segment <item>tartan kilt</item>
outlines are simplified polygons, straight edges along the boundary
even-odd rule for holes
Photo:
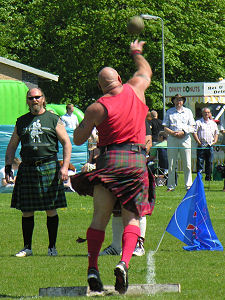
[[[39,166],[26,165],[22,162],[19,167],[16,180],[15,185],[12,196],[11,207],[18,209],[24,212],[50,210],[65,207],[67,206],[63,183],[58,179],[58,175],[60,167],[58,161],[50,161],[43,164]]]
[[[121,205],[140,216],[151,215],[154,207],[148,202],[148,190],[149,184],[148,177],[148,173],[146,165],[146,158],[144,154],[135,152],[118,150],[112,150],[100,155],[97,159],[96,168],[97,169],[90,172],[80,173],[70,177],[73,189],[80,195],[88,195],[93,196],[94,185],[101,184],[113,193]]]

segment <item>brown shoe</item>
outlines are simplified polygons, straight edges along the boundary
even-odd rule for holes
[[[172,192],[176,190],[173,188],[169,188],[168,187],[167,192]]]

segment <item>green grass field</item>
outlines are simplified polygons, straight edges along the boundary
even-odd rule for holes
[[[58,235],[57,246],[59,257],[47,257],[48,239],[46,225],[46,216],[44,212],[36,212],[35,217],[35,226],[33,238],[33,257],[21,258],[14,257],[15,253],[23,247],[21,225],[21,212],[10,208],[11,194],[0,194],[0,293],[0,297],[15,299],[38,297],[39,288],[54,287],[85,286],[87,270],[87,243],[80,244],[76,243],[77,236],[85,237],[92,215],[92,199],[88,197],[81,197],[74,193],[67,193],[68,208],[59,210],[60,225]],[[166,293],[149,296],[152,299],[225,299],[225,252],[207,251],[188,252],[182,249],[184,244],[172,236],[166,233],[158,251],[155,255],[155,283],[181,283],[181,293]],[[175,192],[167,193],[165,187],[157,187],[157,196],[155,208],[152,216],[147,218],[147,228],[145,246],[146,253],[151,250],[155,250],[164,231],[176,208],[185,195],[185,190],[183,186],[183,175],[179,174],[179,184]],[[221,243],[225,246],[225,194],[222,190],[223,184],[222,180],[205,184],[205,191],[209,212],[214,229]],[[129,284],[147,283],[147,255],[140,257],[133,257],[130,263],[129,278]],[[113,269],[119,260],[120,256],[99,257],[99,266],[102,280],[105,285],[114,285]],[[103,247],[109,246],[111,239],[111,222],[106,230],[106,237]],[[135,299],[148,299],[148,296],[137,297],[133,296],[111,296],[112,299],[130,298]],[[74,297],[74,299],[81,299],[86,297]],[[194,179],[196,174],[192,174]]]

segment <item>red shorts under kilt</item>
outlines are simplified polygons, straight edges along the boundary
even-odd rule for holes
[[[148,198],[148,190],[149,186],[148,173],[146,165],[146,156],[142,153],[128,151],[116,150],[112,150],[100,155],[97,159],[96,170],[86,173],[79,173],[70,177],[73,189],[80,195],[88,195],[93,196],[94,185],[101,184],[113,193],[121,204],[127,209],[134,212],[141,217],[145,215],[151,215],[154,207],[154,203],[149,203]]]

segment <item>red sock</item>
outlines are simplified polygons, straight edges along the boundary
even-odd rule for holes
[[[124,229],[122,240],[122,256],[121,261],[123,261],[126,263],[126,267],[128,268],[130,259],[131,259],[132,255],[137,243],[138,238],[140,235],[140,229],[138,226],[132,225],[127,225]]]
[[[87,235],[88,253],[88,257],[89,263],[88,268],[94,267],[95,268],[98,270],[98,266],[97,261],[98,263],[98,257],[103,241],[104,241],[105,233],[104,231],[98,230],[92,228],[88,228],[86,237]]]

